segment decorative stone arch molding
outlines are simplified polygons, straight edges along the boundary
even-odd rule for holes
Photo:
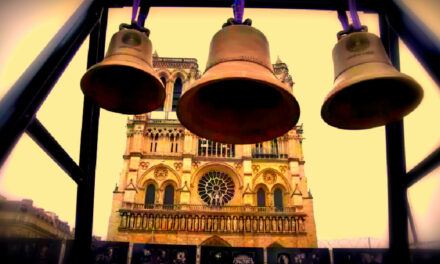
[[[280,189],[282,190],[283,194],[284,195],[288,195],[290,194],[286,187],[283,185],[279,183],[277,183],[273,185],[270,190],[270,193],[274,193],[275,189],[279,188]]]
[[[273,242],[266,247],[268,248],[284,248],[284,246],[277,241],[275,241]]]
[[[182,84],[186,82],[187,80],[188,82],[188,74],[183,71],[179,70],[176,71],[171,74],[171,76],[170,80],[172,80],[173,84],[178,77],[182,80]]]
[[[232,245],[222,238],[216,235],[215,235],[208,238],[201,243],[200,246],[208,246],[225,247],[232,247]]]
[[[160,184],[159,190],[164,191],[165,189],[168,185],[172,185],[176,192],[177,191],[181,188],[177,185],[179,184],[173,179],[168,179],[164,181]]]
[[[272,190],[274,185],[279,185],[283,186],[283,189],[288,192],[291,192],[291,187],[288,180],[284,175],[284,174],[275,169],[271,168],[265,168],[257,173],[257,174],[252,180],[252,184],[253,188],[251,189],[255,190],[255,188],[258,184],[263,183],[270,189]]]
[[[241,176],[235,168],[227,164],[223,163],[208,163],[198,167],[194,173],[192,174],[190,183],[192,188],[195,184],[196,186],[198,181],[203,175],[211,170],[216,170],[222,172],[228,173],[234,181],[239,188],[240,189],[244,188],[243,187],[243,180]]]
[[[211,171],[214,171],[227,174],[231,179],[234,183],[234,194],[232,198],[226,205],[240,205],[242,200],[243,180],[240,175],[233,167],[223,163],[209,163],[201,166],[192,174],[190,184],[192,194],[191,195],[192,199],[198,204],[206,204],[206,202],[200,197],[198,189],[198,185],[201,178],[207,173]]]
[[[139,190],[145,191],[146,188],[151,184],[153,184],[156,190],[160,189],[159,188],[159,185],[155,179],[151,179],[151,178],[149,179],[145,179],[147,180],[143,181],[142,185],[138,185],[138,189],[141,189]]]
[[[157,76],[158,74],[159,78],[164,77],[167,84],[170,80],[171,82],[171,73],[166,69],[160,69],[157,73]]]
[[[160,163],[149,168],[142,174],[137,183],[137,187],[141,188],[145,187],[145,183],[150,180],[155,180],[158,184],[158,186],[162,186],[162,182],[164,182],[168,180],[174,180],[179,188],[176,189],[180,188],[181,184],[181,178],[175,169],[165,164]]]
[[[262,188],[267,194],[268,192],[269,194],[270,190],[266,184],[264,183],[260,183],[256,184],[252,190],[252,192],[256,193],[258,190],[258,189]]]

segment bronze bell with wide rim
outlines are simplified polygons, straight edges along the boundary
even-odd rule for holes
[[[131,25],[121,24],[120,31],[113,35],[106,55],[103,61],[89,68],[81,80],[81,87],[85,95],[92,100],[99,106],[110,111],[126,114],[139,114],[149,112],[158,108],[162,105],[165,99],[165,88],[153,69],[152,58],[152,44],[149,38],[149,30],[144,28],[140,29],[134,29]]]
[[[321,110],[321,115],[325,122],[334,127],[345,129],[367,129],[385,125],[391,122],[399,120],[414,110],[423,98],[423,91],[420,85],[412,78],[394,68],[387,55],[379,37],[366,31],[366,26],[362,32],[338,32],[338,41],[333,50],[334,72],[335,76],[334,87],[325,100]]]
[[[180,99],[177,109],[177,115],[181,123],[189,130],[198,136],[219,142],[235,144],[249,144],[269,140],[284,134],[295,126],[299,118],[300,111],[299,106],[288,85],[281,82],[274,74],[270,58],[268,41],[262,32],[253,27],[248,24],[225,24],[223,28],[214,35],[211,42],[209,56],[205,72],[201,78],[193,83]]]

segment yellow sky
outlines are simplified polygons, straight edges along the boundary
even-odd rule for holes
[[[346,131],[333,128],[321,120],[320,109],[326,94],[332,89],[333,77],[333,67],[331,51],[336,41],[336,34],[341,28],[335,12],[291,10],[246,9],[244,18],[252,18],[254,26],[262,31],[269,40],[272,62],[279,56],[288,66],[294,82],[294,94],[301,107],[300,123],[304,123],[304,140],[305,171],[314,199],[314,208],[318,239],[334,239],[356,237],[387,237],[387,191],[384,128],[356,131]],[[0,53],[0,94],[4,93],[21,74],[78,6],[80,1],[66,1],[44,0],[40,1],[18,0],[11,3],[0,3],[0,34],[2,38]],[[75,218],[76,184],[25,135],[17,145],[7,162],[0,171],[0,193],[12,199],[29,198],[39,207],[55,212],[73,227]],[[211,37],[232,14],[232,9],[183,8],[151,8],[146,24],[151,31],[151,41],[161,57],[192,57],[198,59],[200,70],[204,70]],[[78,162],[83,95],[79,87],[80,78],[86,71],[87,40],[77,53],[37,115],[40,120],[73,158]],[[409,170],[439,145],[440,126],[436,117],[440,109],[440,98],[438,88],[407,49],[401,44],[401,71],[414,77],[424,87],[425,97],[420,106],[405,119],[405,137],[407,164]],[[113,113],[102,110],[100,120],[95,200],[94,234],[101,236],[106,235],[113,190],[122,168],[122,157],[125,147],[125,123],[128,116]],[[440,197],[440,171],[438,170],[412,188],[409,193],[416,218],[416,224],[422,239],[440,239],[440,213],[434,204]],[[116,32],[120,23],[127,23],[131,17],[131,8],[110,10],[107,37],[107,45],[112,34]],[[361,22],[368,25],[369,31],[378,34],[377,16],[360,14]]]

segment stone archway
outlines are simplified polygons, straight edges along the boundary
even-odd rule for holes
[[[216,235],[210,237],[201,243],[200,246],[207,246],[224,247],[232,247],[232,245],[227,242],[227,241]]]
[[[276,241],[267,246],[267,248],[284,248],[283,246]]]

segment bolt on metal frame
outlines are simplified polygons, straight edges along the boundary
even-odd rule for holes
[[[104,59],[105,35],[109,8],[118,8],[132,5],[132,0],[85,0],[71,17],[0,101],[0,165],[4,162],[22,134],[26,132],[78,185],[74,244],[73,253],[75,263],[91,263],[91,251],[94,193],[96,158],[100,109],[85,97],[84,102],[80,152],[80,160],[78,166],[36,118],[36,114],[60,76],[84,40],[90,35],[87,68]],[[386,125],[386,141],[388,184],[389,228],[389,250],[391,263],[409,263],[408,223],[407,219],[410,215],[408,210],[407,189],[435,168],[440,164],[440,149],[439,147],[410,171],[406,172],[403,129],[403,120]],[[425,32],[432,33],[431,29],[423,25],[413,11],[405,6],[402,0],[357,0],[357,7],[361,11],[378,13],[381,38],[394,66],[399,69],[398,36],[403,40],[434,80],[440,86],[440,42],[433,38],[425,38]],[[343,0],[246,0],[246,8],[277,8],[331,10],[347,10],[347,1]],[[230,7],[232,0],[148,0],[150,6],[187,7]]]

